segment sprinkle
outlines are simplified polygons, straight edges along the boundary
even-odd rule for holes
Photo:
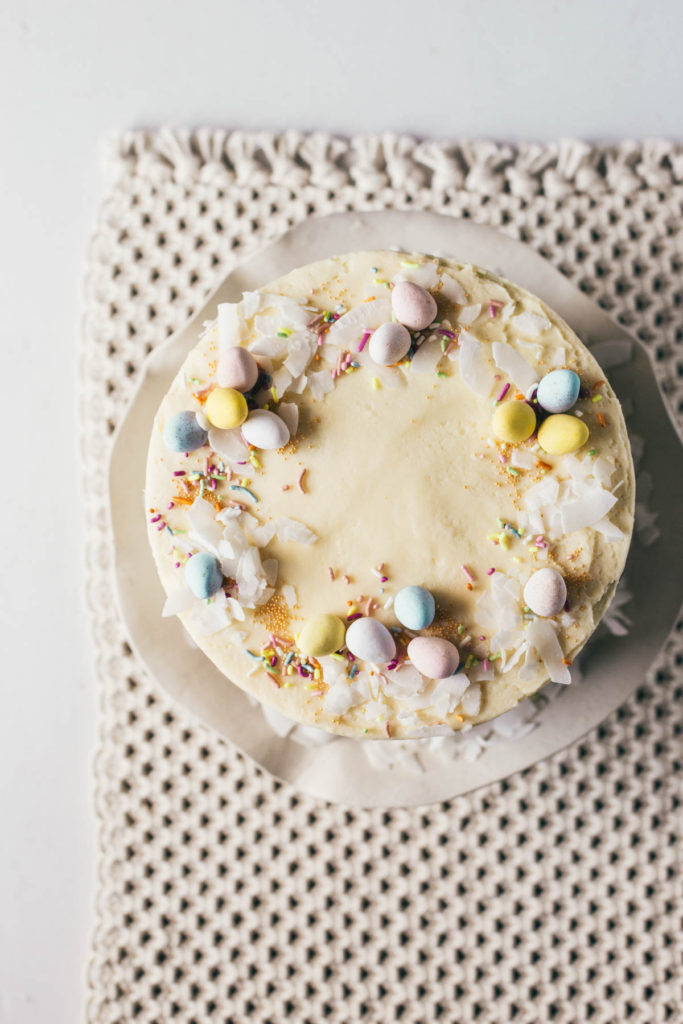
[[[489,576],[495,573],[496,569],[492,567],[487,571],[487,575]]]
[[[286,484],[284,484],[281,489],[283,490],[281,491],[287,491],[290,489],[290,485]]]
[[[501,658],[501,654],[502,653],[498,652],[497,653],[489,655],[488,659],[486,659],[490,662],[498,660]]]
[[[474,583],[474,578],[471,572],[465,564],[461,565],[461,569],[464,574],[470,583]]]
[[[344,574],[343,578],[345,583],[348,584],[352,583],[351,578],[348,574]]]
[[[507,463],[507,459],[503,453],[499,451],[499,461],[503,464],[505,465]]]
[[[418,268],[421,264],[417,262],[407,261],[401,261],[400,266],[408,268]],[[374,272],[377,272],[377,268],[372,268]]]
[[[357,664],[353,664],[349,673],[349,679],[353,679],[358,672],[359,671],[358,666]]]
[[[355,612],[347,616],[347,622],[350,623],[356,620],[357,619],[362,617],[361,613],[357,612]]]
[[[303,485],[305,476],[307,472],[307,468],[304,468],[301,473],[299,477],[297,482],[297,486],[299,490],[303,495],[307,493]]]
[[[518,538],[516,539],[521,539],[521,533],[514,527],[510,523],[505,523],[504,528],[508,530],[514,534]]]
[[[597,417],[599,423],[601,427],[605,427],[606,423],[604,415],[600,412]]]
[[[488,306],[489,312],[489,316],[493,318],[497,316],[498,311],[502,308],[502,303],[497,300],[491,300]]]
[[[173,475],[176,477],[185,476],[185,471],[181,470],[177,470],[179,471],[174,471]]]
[[[454,332],[450,330],[443,328],[439,328],[436,333],[440,335],[453,340],[456,336]]]
[[[246,654],[254,660],[260,661],[264,660],[262,656],[255,653],[248,649],[245,649]]]
[[[284,338],[289,338],[293,332],[291,328],[280,328],[277,332],[277,336]]]
[[[374,390],[376,390],[380,389],[381,385],[379,380],[376,376],[372,378],[372,386]]]
[[[238,485],[230,485],[230,489],[234,491],[238,491],[246,493],[254,502],[258,502],[258,498],[251,490],[246,487]]]
[[[517,477],[520,475],[518,470],[516,468],[508,466],[507,469],[510,475]]]
[[[260,469],[262,465],[255,454],[252,452],[249,456],[249,460],[255,468]]]
[[[506,383],[501,390],[498,395],[496,399],[497,403],[503,400],[510,388],[510,384]]]
[[[371,332],[365,332],[358,345],[357,352],[362,352],[368,341],[371,336]]]
[[[284,660],[284,662],[285,666],[289,666],[294,657],[294,652],[290,651],[286,656]]]
[[[153,523],[155,523],[162,519],[161,514],[157,514],[157,515],[153,517],[150,521]]]
[[[488,671],[490,667],[490,663],[488,657],[483,659],[483,666],[485,671]]]
[[[328,567],[328,572],[330,580],[335,580],[335,577],[336,578],[334,569],[332,567]]]
[[[273,384],[270,389],[270,392],[272,396],[274,402],[278,402],[278,397],[276,388]]]
[[[602,401],[603,397],[601,394],[598,394],[593,396],[591,400],[593,403],[597,403]]]
[[[505,532],[501,532],[498,539],[500,545],[506,550],[508,550],[510,546],[510,542],[509,537]]]
[[[437,377],[441,378],[445,378],[448,376],[446,372],[442,371],[437,371]]]

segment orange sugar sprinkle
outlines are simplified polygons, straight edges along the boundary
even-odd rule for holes
[[[601,413],[599,413],[597,418],[599,423],[601,427],[605,427],[606,423],[604,415]]]
[[[593,390],[594,390],[601,387],[606,384],[605,380],[602,379],[593,384]]]
[[[515,400],[518,401],[523,401],[525,400],[525,396],[523,394],[517,393],[515,396]]]
[[[572,665],[572,661],[571,659],[563,658],[562,663],[567,666],[571,666]]]
[[[466,588],[470,591],[472,591],[473,587],[471,583],[469,581],[466,585]]]
[[[374,295],[369,297],[365,300],[363,300],[367,303],[368,302],[375,301],[375,297]]]
[[[189,506],[193,504],[193,499],[184,496],[178,495],[174,495],[173,501],[177,503]]]
[[[458,714],[455,716],[458,721],[463,722],[465,721],[464,715]]]

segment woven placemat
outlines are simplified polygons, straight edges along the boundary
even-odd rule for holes
[[[519,775],[447,804],[421,809],[366,812],[325,805],[276,782],[169,701],[132,654],[116,611],[106,487],[109,448],[146,354],[180,326],[239,258],[310,214],[362,208],[429,209],[490,224],[534,246],[649,346],[664,393],[676,413],[683,412],[683,147],[657,142],[598,148],[575,142],[515,148],[487,143],[439,144],[392,136],[342,139],[325,135],[206,132],[129,133],[113,140],[106,154],[107,189],[90,246],[82,369],[82,434],[87,522],[87,596],[96,647],[96,675],[101,698],[99,750],[95,764],[99,875],[89,974],[89,1021],[99,1024],[199,1024],[470,1021],[655,1022],[677,1019],[683,999],[680,970],[683,907],[679,852],[683,637],[680,626],[637,694],[580,743]]]

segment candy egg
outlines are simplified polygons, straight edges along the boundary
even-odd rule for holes
[[[242,427],[242,436],[247,443],[264,450],[275,450],[284,446],[290,440],[290,431],[283,419],[268,410],[257,409],[252,412]]]
[[[534,410],[525,401],[510,401],[497,406],[493,414],[491,424],[493,433],[499,440],[513,444],[520,443],[528,439],[533,433],[536,427],[536,416]]]
[[[530,577],[524,587],[523,595],[525,603],[531,610],[535,614],[542,617],[550,617],[556,615],[564,608],[567,597],[567,591],[565,581],[559,572],[549,567],[545,567],[534,572]]]
[[[424,288],[414,283],[406,281],[401,281],[396,284],[392,290],[391,296],[393,312],[398,322],[411,330],[421,330],[427,327],[434,321],[437,311],[437,304],[432,295]]]
[[[362,617],[353,621],[346,631],[346,646],[353,655],[365,661],[376,663],[385,663],[390,661],[395,657],[396,649],[394,638],[388,629],[378,620],[367,617]]]
[[[413,630],[421,630],[430,625],[434,618],[435,612],[435,601],[431,593],[421,586],[413,585],[401,589],[395,597],[393,608],[398,621],[407,628]]]
[[[449,677],[455,673],[460,661],[458,649],[448,640],[436,637],[421,636],[411,640],[407,648],[408,657],[416,669],[425,676],[432,679],[441,679]]]
[[[345,629],[344,624],[340,618],[331,614],[320,614],[306,621],[297,640],[300,651],[306,656],[321,657],[336,652],[344,644]]]
[[[257,382],[259,371],[257,362],[249,351],[239,346],[235,346],[222,352],[219,357],[217,369],[217,380],[219,385],[224,388],[231,388],[243,392],[251,390]]]
[[[223,577],[221,566],[217,558],[205,552],[200,552],[190,557],[186,563],[184,571],[185,582],[195,596],[200,599],[209,598],[221,588]]]
[[[377,328],[370,339],[368,350],[371,358],[375,363],[388,366],[397,362],[405,356],[411,347],[411,337],[407,328],[400,323],[388,322]]]
[[[589,436],[589,429],[584,421],[573,415],[557,414],[547,418],[540,427],[538,433],[538,441],[541,448],[548,454],[559,455],[573,453],[580,449],[586,442]]]
[[[210,393],[205,404],[205,413],[211,425],[221,429],[231,429],[239,426],[247,419],[248,409],[246,400],[239,390],[232,388],[216,387]]]
[[[170,450],[178,452],[187,452],[192,451],[206,444],[208,437],[208,433],[197,421],[196,413],[192,411],[183,411],[175,414],[166,423],[163,434],[164,443]]]
[[[556,369],[545,375],[539,383],[536,396],[539,404],[546,411],[552,413],[563,413],[571,409],[578,399],[580,388],[580,378],[574,371],[567,369]]]

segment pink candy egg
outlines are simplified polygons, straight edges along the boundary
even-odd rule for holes
[[[411,330],[421,330],[429,326],[435,319],[437,312],[437,304],[432,295],[424,288],[411,282],[403,281],[396,284],[392,290],[391,296],[393,312],[398,322]]]
[[[567,597],[567,591],[564,579],[560,573],[548,566],[534,572],[527,581],[523,593],[525,603],[533,613],[541,617],[551,617],[558,614],[564,607]]]
[[[411,336],[406,327],[399,323],[389,322],[380,326],[374,331],[369,344],[369,353],[372,360],[379,365],[392,365],[402,359],[410,349],[411,343]]]
[[[460,659],[458,649],[449,641],[438,637],[420,636],[410,641],[407,650],[408,656],[416,669],[423,675],[432,679],[444,679],[454,674],[458,667]]]
[[[252,389],[256,383],[259,372],[258,364],[249,351],[243,348],[236,346],[221,352],[218,362],[217,373],[217,379],[219,387],[232,388],[243,393]]]

